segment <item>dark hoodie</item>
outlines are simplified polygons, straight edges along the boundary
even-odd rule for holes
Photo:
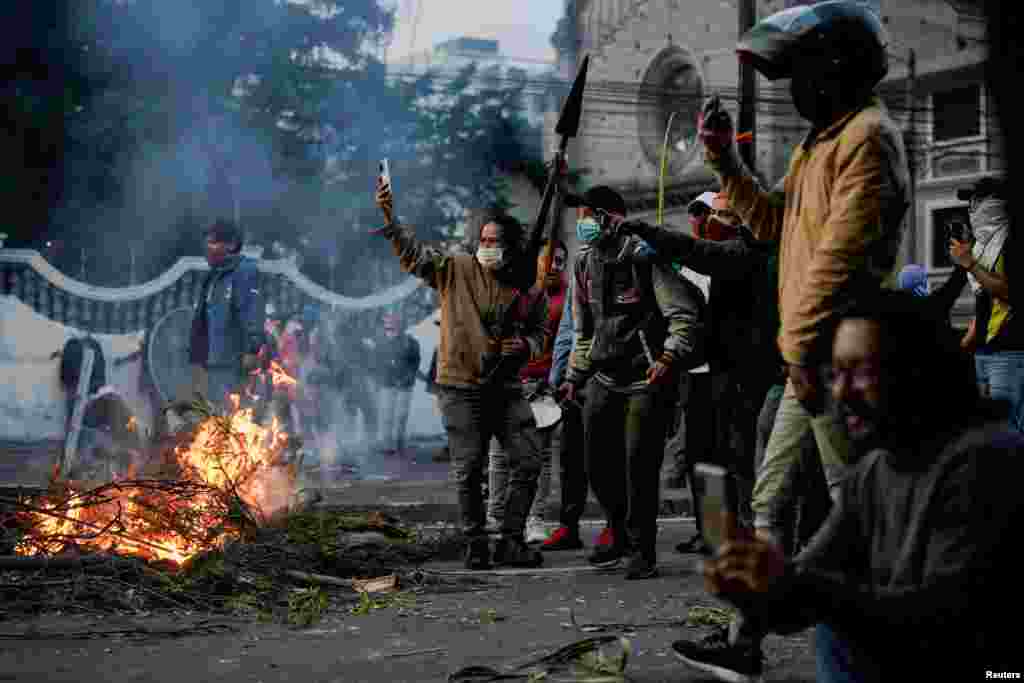
[[[743,608],[769,630],[787,634],[824,621],[865,656],[853,666],[875,673],[869,680],[897,680],[898,675],[912,674],[919,681],[927,669],[943,671],[945,680],[958,680],[959,671],[981,680],[985,671],[1019,671],[1019,658],[1012,669],[1016,635],[993,616],[997,613],[1018,615],[1007,600],[1017,604],[1017,536],[1024,520],[1024,504],[1018,491],[1024,470],[1024,438],[996,424],[978,422],[968,428],[942,430],[932,438],[894,450],[878,448],[867,454],[843,483],[841,494],[828,519],[765,602]]]

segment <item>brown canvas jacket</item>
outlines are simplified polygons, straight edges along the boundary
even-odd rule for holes
[[[895,276],[909,181],[906,155],[900,131],[878,99],[873,97],[863,108],[849,114],[816,135],[810,136],[794,151],[784,183],[784,206],[761,188],[755,179],[746,173],[722,179],[723,190],[759,240],[781,240],[779,271],[779,298],[781,321],[779,344],[784,359],[791,365],[812,364],[823,332],[839,306],[864,287],[880,287]]]
[[[481,267],[473,255],[449,255],[432,246],[418,242],[408,227],[393,227],[384,231],[399,258],[402,270],[418,277],[439,293],[441,308],[440,340],[438,350],[436,383],[442,385],[469,388],[481,387],[485,382],[482,360],[485,353],[496,351],[493,341],[506,330],[525,339],[529,348],[529,358],[536,359],[543,354],[547,297],[520,296],[515,287],[500,280],[491,272]],[[519,359],[505,358],[495,379],[511,388],[519,386],[518,372],[527,359],[526,355]]]

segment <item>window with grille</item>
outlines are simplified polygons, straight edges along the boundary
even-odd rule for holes
[[[932,93],[932,141],[938,143],[947,142],[964,139],[976,138],[982,135],[982,101],[980,84],[972,84],[938,92]]]

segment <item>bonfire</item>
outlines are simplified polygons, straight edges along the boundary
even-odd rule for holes
[[[208,405],[196,406],[202,418],[188,442],[164,451],[157,466],[144,467],[147,477],[133,471],[114,481],[91,486],[54,477],[47,495],[26,501],[20,506],[26,513],[25,532],[15,550],[20,555],[52,555],[72,549],[91,552],[108,552],[182,564],[199,553],[222,548],[227,541],[240,537],[246,530],[264,525],[287,509],[292,497],[296,474],[294,464],[287,462],[289,438],[275,418],[268,427],[254,421],[252,408],[241,408],[238,395],[230,397],[232,409],[225,415],[215,414]]]

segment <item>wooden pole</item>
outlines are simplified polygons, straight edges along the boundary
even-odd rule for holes
[[[754,133],[756,128],[756,106],[757,88],[756,73],[752,65],[741,62],[739,68],[739,107],[737,133]],[[757,16],[755,0],[739,0],[738,4],[739,36],[743,34],[755,25]],[[756,135],[748,142],[739,146],[739,154],[750,170],[756,172]]]

